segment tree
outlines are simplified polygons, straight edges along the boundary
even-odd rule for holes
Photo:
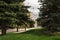
[[[60,16],[60,1],[59,3],[60,0],[41,0],[42,5],[41,3],[42,6],[40,8],[40,17],[37,19],[41,20],[37,22],[40,23],[41,26],[44,27],[44,28],[52,33],[53,33],[57,30],[58,26],[60,29],[60,18],[59,20]]]
[[[26,24],[28,24],[28,20],[31,18],[28,17],[30,17],[29,13],[30,13],[27,9],[31,6],[23,6],[25,5],[21,6],[20,12],[17,13],[16,18],[20,21],[15,22],[18,24],[16,25],[22,26],[20,25],[25,25],[26,26],[25,29],[28,25]],[[18,31],[18,26],[17,29]]]
[[[18,25],[22,25],[23,23],[23,21],[27,21],[27,19],[29,19],[26,13],[28,12],[27,8],[24,6],[22,4],[24,0],[0,0],[0,27],[2,31],[2,35],[5,35],[6,33],[7,28],[11,25],[15,24]],[[24,9],[24,7],[25,7],[25,8]]]
[[[30,27],[34,27],[35,22],[34,21],[30,19],[29,22]]]

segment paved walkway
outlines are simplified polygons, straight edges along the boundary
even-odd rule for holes
[[[26,28],[26,31],[25,31],[24,27],[23,29],[18,29],[18,30],[19,32],[16,31],[17,29],[9,29],[8,28],[7,33],[20,33],[24,32],[28,31],[32,29],[37,29],[42,27],[35,27],[33,28]],[[1,35],[1,31],[0,29],[0,33]]]

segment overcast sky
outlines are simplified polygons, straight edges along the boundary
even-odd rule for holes
[[[39,12],[38,8],[40,8],[40,6],[38,2],[38,0],[27,0],[24,2],[26,6],[31,6],[28,10],[33,13],[31,13],[35,19],[38,17],[38,12]]]

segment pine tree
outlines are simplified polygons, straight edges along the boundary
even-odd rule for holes
[[[41,23],[39,24],[47,30],[53,33],[58,29],[56,28],[60,28],[60,0],[43,0],[42,2],[41,0],[42,6],[40,8],[40,18],[38,18],[38,23]]]
[[[5,35],[6,33],[7,28],[12,25],[14,24],[19,25],[25,24],[23,23],[28,21],[27,20],[29,19],[29,15],[28,17],[26,13],[30,11],[27,10],[28,6],[24,6],[23,3],[25,0],[0,0],[0,27],[2,31],[2,35]]]

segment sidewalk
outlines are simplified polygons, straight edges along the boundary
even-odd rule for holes
[[[25,30],[25,28],[21,29],[18,29],[18,32],[16,31],[17,29],[9,29],[8,28],[7,33],[21,33],[24,32],[28,31],[32,29],[37,29],[42,27],[35,27],[37,28],[34,27],[32,28],[26,28],[26,31]],[[0,29],[0,33],[1,35],[1,31]]]

